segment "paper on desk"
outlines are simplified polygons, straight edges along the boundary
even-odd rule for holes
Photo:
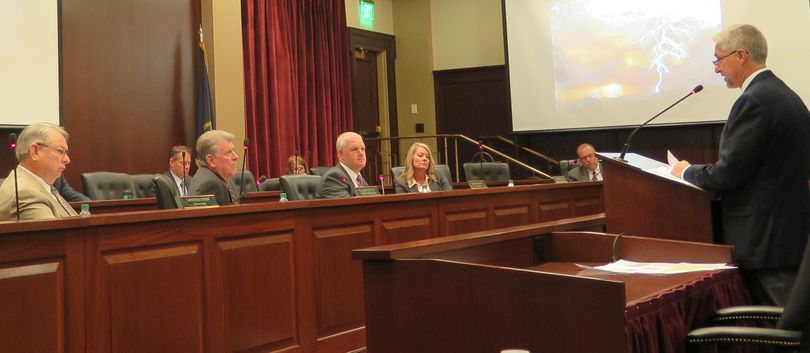
[[[672,274],[702,271],[707,271],[737,268],[723,263],[658,263],[636,262],[624,260],[620,260],[606,265],[593,267],[596,269],[611,272],[631,274],[633,273],[646,274]]]

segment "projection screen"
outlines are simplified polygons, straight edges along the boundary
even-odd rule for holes
[[[658,118],[656,124],[670,124],[724,121],[733,102],[740,93],[739,89],[727,89],[720,75],[714,73],[714,34],[730,24],[747,23],[757,26],[768,40],[769,50],[767,66],[797,92],[807,104],[810,99],[810,76],[806,67],[810,60],[810,2],[803,0],[762,1],[758,0],[681,0],[677,1],[633,0],[503,0],[506,47],[513,129],[518,132],[619,127],[639,124],[687,94],[695,85],[702,84],[705,89]]]

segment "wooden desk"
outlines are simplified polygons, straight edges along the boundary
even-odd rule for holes
[[[0,224],[0,343],[0,352],[347,352],[366,346],[361,262],[351,260],[351,249],[576,216],[588,215],[603,225],[601,185],[551,184],[349,199],[257,203],[206,209],[125,212],[59,220]]]
[[[748,304],[748,299],[736,270],[710,271],[665,276],[605,274],[591,270],[583,272],[575,263],[603,264],[610,261],[614,236],[600,233],[558,232],[560,224],[541,224],[355,250],[352,256],[363,260],[366,307],[367,348],[370,353],[496,352],[508,348],[527,349],[534,353],[615,353],[620,352],[653,353],[664,347],[676,351],[684,346],[687,329],[705,324],[718,306]],[[639,261],[731,262],[731,247],[724,246],[624,236],[616,249],[617,257]]]

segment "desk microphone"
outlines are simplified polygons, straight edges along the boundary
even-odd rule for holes
[[[240,183],[240,188],[239,197],[238,201],[240,202],[244,195],[245,173],[246,162],[248,154],[249,146],[249,139],[245,137],[243,144],[244,151],[243,158],[243,162]]]
[[[18,222],[20,219],[19,190],[18,186],[17,169],[16,147],[17,147],[17,133],[9,133],[9,145],[12,151],[13,156],[14,160],[14,166],[13,171],[14,175],[15,193],[16,217]]]
[[[634,129],[629,136],[625,142],[622,150],[620,156],[616,159],[620,161],[625,162],[624,158],[630,146],[630,142],[634,136],[641,128],[645,126],[653,120],[684,100],[689,97],[698,93],[703,89],[703,85],[698,85],[691,90],[688,94],[677,101],[651,118],[645,122]]]
[[[616,251],[616,247],[617,243],[622,237],[625,233],[619,233],[614,239],[614,240],[612,244],[611,251],[612,262],[616,262],[617,260]]]
[[[182,178],[182,182],[184,190],[182,190],[183,197],[188,195],[188,187],[186,179],[186,170],[185,161],[186,153],[185,151],[181,151],[181,162],[183,173]]]
[[[479,152],[479,171],[481,179],[481,180],[485,180],[484,173],[483,165],[484,157],[484,148],[483,141],[479,140],[478,146]]]

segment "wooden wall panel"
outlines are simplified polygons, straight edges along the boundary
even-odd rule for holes
[[[71,136],[69,143],[72,161],[65,173],[71,185],[81,190],[80,174],[84,172],[107,171],[133,173],[150,173],[166,171],[168,150],[172,145],[181,144],[193,146],[194,132],[196,61],[201,2],[192,0],[144,1],[61,0],[62,122]],[[206,33],[206,39],[210,39],[212,34]]]
[[[64,284],[64,263],[60,260],[36,264],[21,264],[0,267],[0,303],[6,304],[0,316],[0,352],[36,353],[41,352],[65,352],[65,319]]]
[[[315,237],[316,287],[318,302],[318,336],[323,337],[362,326],[364,318],[364,309],[362,303],[363,291],[362,264],[358,261],[352,261],[351,250],[361,248],[374,246],[373,223],[367,223],[356,224],[334,225],[322,228],[314,228],[313,233]]]
[[[495,207],[493,210],[493,217],[495,228],[500,228],[530,223],[531,216],[530,205],[526,204],[526,205],[509,206],[501,207]]]
[[[220,241],[218,245],[222,266],[221,270],[224,295],[225,329],[228,352],[239,352],[260,349],[264,351],[274,351],[298,345],[297,324],[295,317],[295,290],[293,258],[293,233],[287,232],[280,234],[274,234]]]
[[[109,345],[111,353],[134,352],[203,352],[203,293],[202,254],[199,244],[188,243],[154,248],[143,248],[106,252],[103,256],[104,265],[102,271],[109,286],[108,308],[109,316]]]
[[[568,200],[543,200],[539,203],[540,221],[546,221],[564,218],[569,217],[571,213],[570,210],[571,207]]]

